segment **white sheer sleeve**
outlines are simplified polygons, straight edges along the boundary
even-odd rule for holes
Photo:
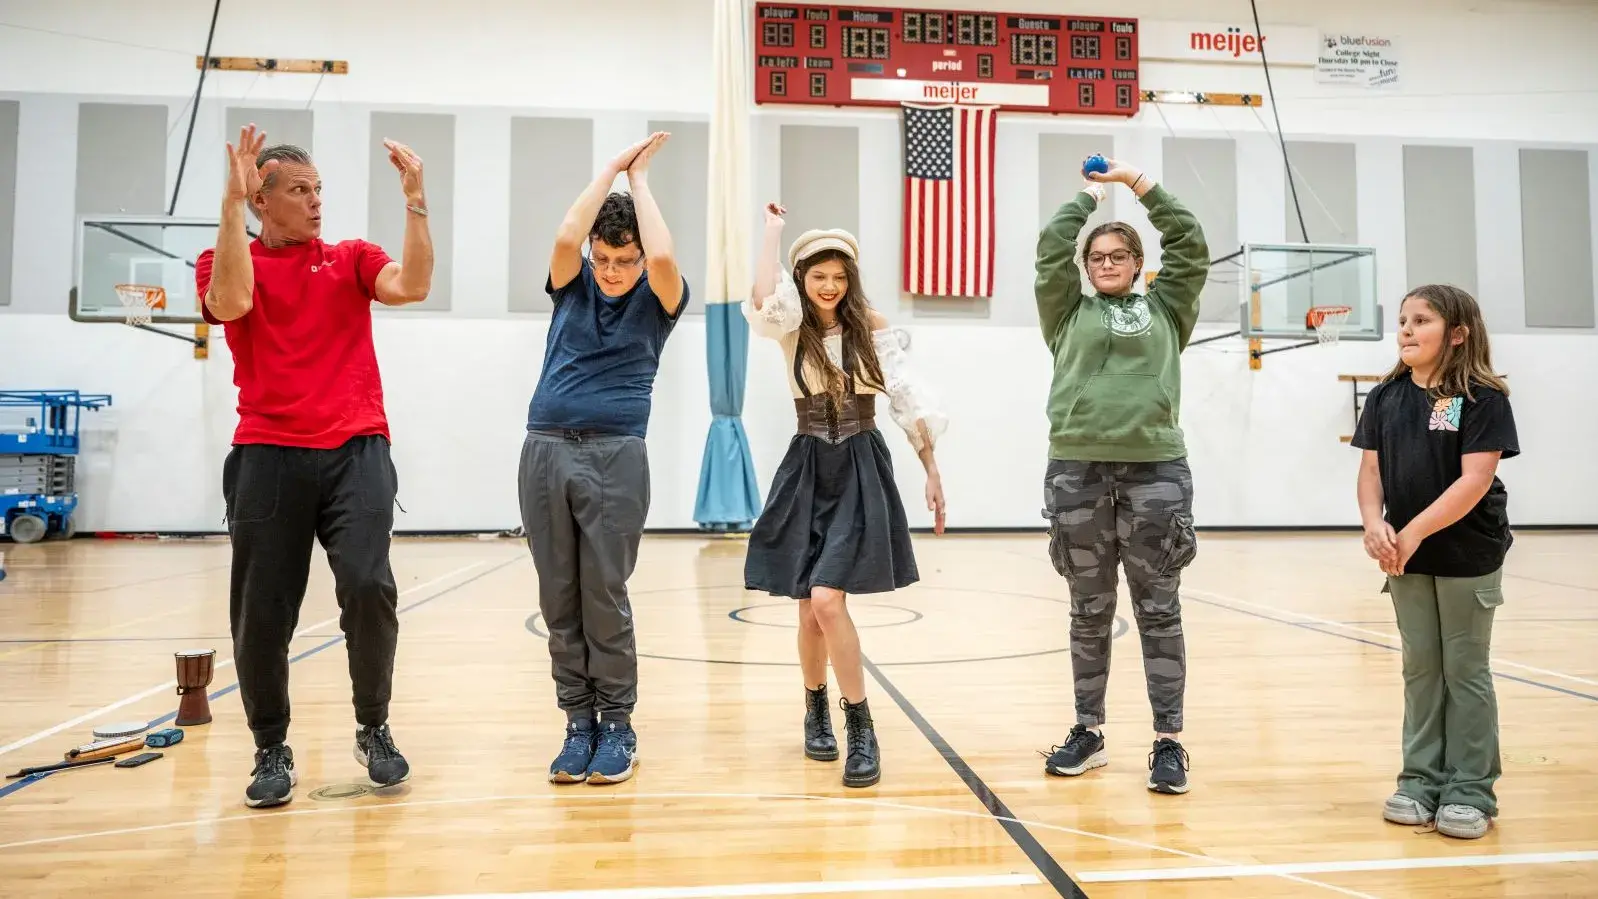
[[[776,278],[774,295],[763,298],[760,309],[756,309],[751,299],[742,303],[744,315],[754,333],[767,338],[778,339],[800,328],[803,313],[800,296],[790,274],[779,267]]]
[[[912,365],[896,331],[892,329],[880,329],[873,332],[873,342],[884,374],[892,419],[907,435],[918,452],[923,448],[922,434],[917,422],[924,424],[927,434],[935,445],[938,437],[947,430],[948,420],[929,384]]]

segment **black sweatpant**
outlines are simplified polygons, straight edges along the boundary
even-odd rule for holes
[[[264,445],[235,445],[223,465],[223,487],[233,552],[230,607],[234,653],[244,710],[258,749],[286,741],[290,718],[288,654],[307,586],[313,539],[321,542],[333,573],[342,629],[346,639],[356,721],[363,726],[378,726],[387,720],[398,629],[396,584],[388,558],[398,480],[386,438],[375,435],[354,438],[337,449],[326,450]]]
[[[533,431],[525,437],[518,476],[523,524],[538,577],[540,610],[545,623],[558,705],[570,718],[628,722],[637,702],[637,654],[627,582],[634,569],[650,502],[650,478],[645,440],[634,436]]]

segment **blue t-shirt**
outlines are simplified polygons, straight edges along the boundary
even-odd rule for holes
[[[653,385],[666,339],[689,302],[689,288],[684,278],[682,299],[674,315],[668,315],[648,282],[647,271],[629,293],[614,299],[603,294],[597,284],[590,261],[584,257],[578,275],[557,291],[547,277],[546,290],[555,306],[547,337],[543,370],[529,407],[527,429],[581,429],[644,437],[650,415]]]

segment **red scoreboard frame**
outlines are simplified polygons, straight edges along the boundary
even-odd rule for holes
[[[845,106],[898,106],[904,102],[992,105],[1019,112],[1131,116],[1139,112],[1138,21],[1130,18],[981,12],[757,2],[754,26],[755,102]]]

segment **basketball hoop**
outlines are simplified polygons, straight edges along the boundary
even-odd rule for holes
[[[1351,315],[1352,307],[1346,306],[1314,306],[1307,311],[1305,319],[1306,327],[1315,331],[1319,344],[1326,345],[1338,343],[1342,327]]]
[[[152,320],[152,314],[155,309],[166,309],[166,293],[163,287],[133,284],[119,284],[114,287],[125,312],[124,321],[131,326],[149,325]]]

